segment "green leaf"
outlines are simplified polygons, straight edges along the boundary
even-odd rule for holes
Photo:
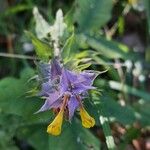
[[[76,0],[76,5],[75,18],[75,22],[77,22],[81,31],[88,31],[95,30],[101,27],[110,19],[111,11],[113,4],[111,0]]]
[[[119,144],[117,148],[120,149],[127,149],[128,142],[129,143],[130,143],[135,139],[139,138],[140,134],[140,129],[134,128],[135,127],[132,127],[128,128],[126,132],[123,136],[123,142],[120,143],[120,146]]]
[[[108,58],[113,59],[119,58],[126,59],[133,59],[131,60],[136,59],[134,58],[132,53],[131,52],[129,56],[129,49],[124,45],[114,41],[109,41],[104,38],[105,37],[100,37],[96,38],[92,36],[85,35],[81,34],[83,35],[79,35],[78,37],[83,43],[83,41],[88,44],[88,45],[94,49],[102,55]]]
[[[147,17],[148,25],[148,30],[150,36],[150,1],[148,0],[144,0],[144,2],[146,10]]]
[[[109,81],[109,84],[110,88],[114,89],[115,90],[121,91],[125,93],[131,94],[135,96],[141,97],[142,98],[146,101],[149,101],[150,99],[150,94],[149,93],[139,89],[137,89],[133,87],[127,86],[129,85],[124,84],[114,81]]]
[[[122,106],[118,103],[112,98],[107,95],[107,96],[104,97],[104,96],[100,98],[102,99],[101,102],[106,111],[109,118],[113,121],[117,121],[125,125],[127,125],[132,124],[135,120],[136,119],[134,113],[135,115],[135,111],[131,108],[128,106],[124,106],[124,107]]]
[[[77,119],[73,121],[72,124],[68,124],[65,126],[61,135],[57,137],[51,136],[49,138],[49,143],[50,147],[53,147],[53,150],[60,150],[64,149],[69,150],[87,150],[91,148],[93,148],[95,150],[99,150],[100,148],[100,144],[97,138],[87,129],[83,128]]]
[[[75,68],[75,71],[81,71],[85,69],[86,69],[91,66],[91,63],[85,63],[87,64],[83,64],[76,67],[78,68]]]
[[[101,79],[102,80],[100,80],[96,82],[97,86],[101,86],[108,87],[115,90],[129,94],[139,97],[148,102],[149,102],[150,98],[149,100],[150,94],[148,92],[141,90],[143,89],[138,89],[130,86],[126,84],[123,84],[119,82],[111,80],[109,81]]]
[[[39,98],[27,98],[26,92],[31,88],[31,84],[27,81],[33,76],[33,70],[29,68],[28,68],[21,73],[21,77],[22,78],[18,79],[11,77],[7,77],[1,80],[0,83],[0,96],[1,94],[0,101],[0,109],[1,111],[9,114],[13,114],[23,116],[28,116],[32,114],[37,111],[41,104],[41,102],[37,99]]]
[[[115,150],[115,146],[114,139],[112,135],[110,127],[108,121],[107,117],[103,115],[105,114],[101,113],[100,118],[100,122],[101,122],[105,137],[107,146],[109,150]],[[102,113],[102,108],[101,111]]]
[[[63,61],[68,61],[66,60],[70,59],[71,55],[72,55],[77,51],[77,47],[76,38],[75,34],[73,33],[67,40],[63,48],[62,49],[62,54],[61,52],[62,58],[65,60]]]
[[[150,107],[150,103],[142,100],[142,99],[138,102],[140,103],[138,103],[133,107],[135,107],[137,120],[139,121],[142,126],[149,126],[150,124],[150,118],[149,120],[150,113],[149,109]]]
[[[14,140],[12,140],[15,135],[16,131],[15,133],[17,125],[20,121],[20,117],[18,116],[7,114],[3,114],[5,113],[0,112],[0,130],[1,128],[0,133],[0,149],[5,150],[19,150],[19,148],[17,148],[17,147]]]
[[[22,139],[27,139],[28,142],[37,150],[42,150],[40,149],[49,150],[51,149],[56,150],[64,150],[62,149],[71,150],[69,149],[74,150],[78,149],[81,150],[87,150],[91,148],[92,148],[95,150],[99,150],[100,148],[100,143],[99,141],[89,130],[82,127],[80,122],[76,119],[75,121],[72,121],[72,123],[64,122],[61,135],[57,136],[48,135],[46,131],[46,126],[44,125],[33,125],[26,127],[20,128],[18,131],[18,137]]]
[[[50,150],[49,144],[48,141],[48,134],[46,132],[46,126],[42,125],[30,125],[32,126],[22,127],[24,128],[19,128],[17,136],[20,139],[27,140],[27,142],[37,150]]]
[[[33,8],[32,7],[32,6],[24,4],[19,4],[12,7],[7,8],[9,9],[5,9],[7,10],[3,12],[3,15],[6,16],[10,16],[20,12],[25,11]],[[1,17],[1,13],[0,15]]]
[[[109,150],[113,150],[117,149],[114,147],[116,147],[114,142],[114,138],[113,138],[109,124],[109,114],[108,116],[107,111],[105,105],[102,104],[103,100],[102,98],[102,103],[99,98],[100,94],[98,92],[97,94],[95,93],[97,95],[93,95],[94,102],[96,106],[97,111],[99,115],[99,120],[102,126],[106,141],[107,147]]]
[[[78,66],[81,66],[79,67],[81,69],[89,67],[90,64],[88,63],[89,64],[85,64],[86,61],[89,60],[87,61],[91,60],[89,57],[89,51],[85,50],[87,51],[84,51],[73,54],[75,52],[72,52],[71,56],[66,59],[64,59],[64,61],[65,67],[71,70],[75,70],[78,69]],[[82,63],[81,64],[81,65],[78,64]]]
[[[45,61],[48,61],[50,57],[51,57],[53,52],[52,53],[52,48],[47,43],[42,41],[34,36],[31,32],[27,31],[25,31],[26,35],[32,40],[32,43],[35,47],[35,49],[37,56],[41,59]]]

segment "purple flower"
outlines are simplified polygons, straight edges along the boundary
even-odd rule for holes
[[[89,115],[83,107],[82,100],[85,94],[86,96],[87,91],[91,89],[96,89],[92,85],[95,78],[97,77],[98,73],[93,71],[84,71],[79,73],[65,69],[64,67],[61,67],[59,62],[55,59],[51,62],[50,70],[50,74],[47,82],[43,83],[40,95],[44,96],[46,100],[45,101],[44,105],[40,108],[39,112],[45,111],[53,108],[55,109],[59,109],[59,113],[58,114],[54,120],[48,127],[47,132],[51,134],[56,135],[60,134],[61,130],[61,126],[63,118],[64,110],[68,110],[69,114],[68,115],[69,120],[71,120],[73,116],[76,109],[78,108],[80,109],[80,113],[83,126],[88,128],[94,126],[95,122],[93,118]]]

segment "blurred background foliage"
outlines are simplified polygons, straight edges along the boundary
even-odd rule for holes
[[[146,150],[150,149],[149,129],[150,121],[150,46],[150,0],[55,0],[1,0],[0,3],[0,150],[59,150],[85,150],[114,149],[113,137],[118,150]],[[89,130],[83,129],[77,115],[71,123],[65,122],[62,135],[58,137],[53,137],[46,134],[46,127],[54,116],[52,112],[48,112],[33,114],[39,109],[43,102],[43,100],[35,96],[28,95],[35,91],[36,83],[30,79],[37,74],[34,56],[35,56],[35,49],[41,54],[43,49],[52,51],[51,47],[41,44],[39,40],[34,37],[35,31],[35,22],[32,12],[34,6],[37,6],[40,12],[51,26],[54,22],[56,11],[60,8],[63,10],[65,23],[66,23],[69,31],[73,31],[72,27],[74,24],[74,36],[67,39],[68,35],[66,35],[67,42],[62,40],[62,45],[65,43],[63,56],[67,63],[67,57],[71,59],[73,65],[78,60],[84,60],[91,64],[90,69],[101,71],[108,69],[108,71],[100,75],[94,83],[101,91],[101,96],[97,93],[92,92],[87,100],[85,100],[85,104],[89,112],[94,115],[96,122],[96,126]],[[24,30],[32,31],[33,35],[26,36]],[[89,67],[88,66],[80,66],[80,68]],[[28,37],[32,37],[32,42]]]

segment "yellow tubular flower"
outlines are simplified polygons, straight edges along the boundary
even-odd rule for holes
[[[63,116],[65,107],[68,100],[68,95],[65,95],[64,98],[64,100],[61,108],[58,114],[53,121],[47,128],[47,133],[51,134],[55,136],[60,135],[61,131],[61,129],[63,121]]]
[[[83,107],[80,107],[80,114],[82,122],[83,127],[88,128],[93,127],[95,124],[95,119],[91,117]]]
[[[47,128],[47,133],[57,136],[58,135],[61,133],[61,129],[63,120],[64,109],[60,110],[60,111],[53,121]]]

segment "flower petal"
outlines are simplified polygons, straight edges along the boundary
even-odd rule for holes
[[[63,119],[64,110],[61,110],[50,125],[47,127],[47,133],[57,136],[58,135],[61,133],[61,130]]]
[[[88,85],[90,86],[86,85],[85,85],[81,83],[77,83],[79,84],[74,84],[74,88],[72,90],[73,93],[76,94],[81,94],[87,91],[87,90],[94,89],[95,89],[95,87]]]
[[[49,81],[42,84],[42,86],[41,90],[39,94],[41,96],[46,96],[46,97],[50,95],[48,94],[54,92],[54,87],[51,81],[49,79]]]
[[[82,125],[86,128],[90,128],[94,126],[95,124],[95,119],[88,114],[86,110],[82,107],[80,109],[80,114],[82,122]]]
[[[95,80],[95,79],[100,73],[96,71],[91,70],[87,70],[82,72],[81,71],[80,76],[82,76],[82,78],[84,78],[82,82],[82,84],[87,85],[92,85],[94,80]]]
[[[61,79],[60,83],[61,81],[61,91],[64,92],[68,91],[68,90],[70,87],[72,82],[76,81],[77,79],[77,75],[74,73],[68,70],[64,69],[62,71],[62,75]]]
[[[70,97],[70,100],[68,102],[69,116],[69,119],[70,121],[73,116],[76,109],[78,108],[79,104],[79,103],[75,97],[76,96],[74,96]]]
[[[52,108],[56,108],[60,107],[60,106],[62,103],[62,98],[60,97],[62,97],[58,91],[54,91],[56,92],[49,94],[49,96],[46,100],[44,104],[36,113],[42,112],[48,110]]]

